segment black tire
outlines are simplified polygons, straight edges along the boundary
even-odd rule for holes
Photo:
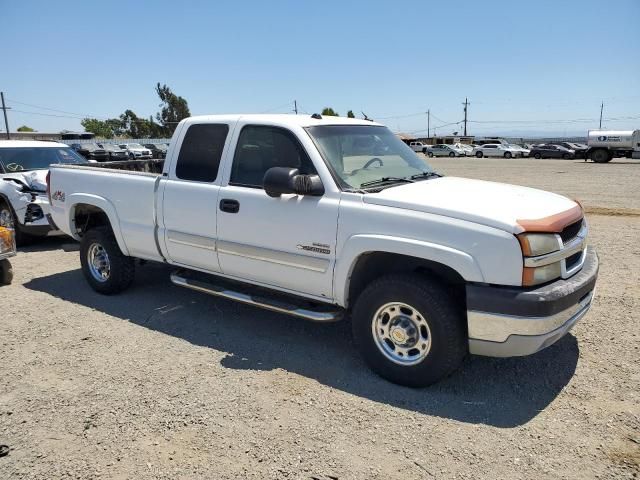
[[[571,159],[571,155],[569,154],[565,154],[567,153],[563,154],[562,158],[565,159]]]
[[[429,158],[432,158],[434,156],[433,152],[428,152],[428,154],[427,154]]]
[[[610,152],[604,149],[597,149],[593,151],[592,151],[590,155],[591,160],[595,162],[596,163],[605,163],[609,162],[612,158]]]
[[[87,281],[94,290],[99,293],[109,295],[118,293],[128,288],[134,279],[135,273],[135,269],[134,258],[126,256],[122,253],[112,232],[109,227],[99,227],[89,230],[82,238],[80,244],[80,258],[83,273]],[[96,278],[92,272],[88,258],[90,248],[94,245],[98,245],[106,252],[109,269],[108,275],[101,281]]]
[[[447,155],[450,157],[455,157],[455,153],[453,152],[451,152]]]
[[[504,157],[504,158],[508,159],[512,158],[512,156],[511,152],[505,152]]]
[[[483,152],[481,151],[477,151],[479,152],[476,152],[475,156],[478,158],[482,158],[483,156]]]
[[[534,158],[537,159],[541,159],[541,154],[538,152],[537,151],[534,155]]]
[[[13,277],[13,271],[11,263],[6,259],[2,259],[4,260],[0,260],[0,285],[8,285],[12,283]]]
[[[374,280],[360,295],[356,301],[352,315],[352,329],[354,340],[363,358],[373,371],[382,377],[394,383],[411,387],[424,387],[439,381],[457,369],[460,365],[467,352],[467,338],[463,312],[459,310],[445,289],[427,277],[415,274],[393,274]],[[429,329],[430,347],[426,356],[417,363],[410,365],[399,365],[382,352],[373,333],[375,317],[379,309],[393,302],[400,302],[410,306],[425,319]]]

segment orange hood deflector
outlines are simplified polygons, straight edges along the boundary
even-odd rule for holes
[[[519,219],[515,222],[522,227],[524,232],[556,233],[560,233],[565,227],[574,223],[583,218],[583,208],[579,205],[576,206],[566,211],[546,217],[538,219]]]

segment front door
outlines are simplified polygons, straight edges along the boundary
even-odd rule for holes
[[[281,127],[245,125],[240,132],[229,177],[228,185],[221,188],[218,217],[218,257],[224,274],[298,292],[303,292],[321,297],[332,298],[332,284],[339,200],[339,196],[335,194],[320,196],[283,195],[275,198],[269,197],[261,186],[265,172],[270,168],[277,166],[296,168],[303,174],[315,174],[315,169],[305,150],[292,132]]]

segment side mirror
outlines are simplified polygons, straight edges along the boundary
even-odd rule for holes
[[[285,167],[272,167],[266,171],[263,181],[263,187],[266,193],[271,197],[278,197],[283,194],[292,194],[303,195],[320,196],[324,194],[324,188],[318,175],[306,175],[300,174],[298,169]]]

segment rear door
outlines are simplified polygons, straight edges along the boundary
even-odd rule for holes
[[[233,122],[220,123],[189,123],[184,126],[185,131],[180,133],[182,140],[173,154],[178,158],[172,163],[162,189],[162,230],[157,236],[164,240],[166,253],[173,263],[217,273],[220,269],[216,249],[219,182],[220,163],[228,148]]]

